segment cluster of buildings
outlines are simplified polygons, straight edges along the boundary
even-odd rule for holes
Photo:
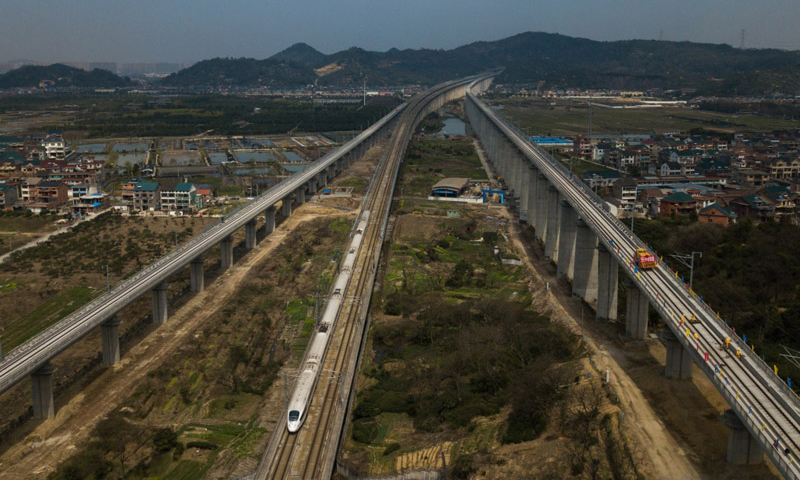
[[[96,211],[108,206],[109,199],[101,192],[99,177],[102,173],[103,163],[90,158],[70,157],[70,152],[59,132],[48,134],[31,134],[23,137],[7,136],[0,136],[0,208],[7,210],[28,210],[34,213],[51,212],[78,214]]]
[[[700,221],[728,224],[745,217],[761,220],[778,219],[796,214],[800,189],[800,131],[757,134],[737,134],[730,140],[710,136],[682,135],[676,132],[663,134],[658,137],[632,135],[620,138],[589,139],[579,136],[565,143],[546,145],[576,157],[592,161],[605,168],[587,172],[583,179],[591,188],[608,188],[614,191],[612,203],[621,212],[643,212],[650,216],[667,215],[697,215]]]
[[[187,182],[156,182],[136,178],[123,183],[121,187],[121,202],[116,207],[122,211],[147,212],[193,213],[205,207],[212,198],[212,188],[207,185],[197,185]]]
[[[102,192],[104,159],[98,159],[91,155],[77,155],[66,146],[62,135],[55,133],[44,135],[30,134],[23,137],[0,136],[0,210],[25,210],[37,213],[50,212],[75,215],[96,212],[110,207],[112,202],[108,195]],[[159,183],[137,179],[123,182],[120,199],[115,199],[114,206],[122,211],[179,212],[189,214],[203,208],[211,197],[211,187],[182,182],[165,182]]]

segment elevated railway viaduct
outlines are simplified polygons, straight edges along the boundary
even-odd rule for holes
[[[623,271],[623,284],[627,287],[626,334],[633,339],[643,339],[647,336],[648,307],[652,305],[668,327],[664,339],[667,349],[665,377],[685,380],[691,377],[693,362],[707,376],[732,408],[722,419],[730,429],[727,458],[733,464],[759,463],[765,452],[785,478],[800,478],[800,467],[796,457],[800,452],[800,399],[762,360],[752,353],[750,347],[666,265],[661,262],[656,269],[641,270],[636,266],[635,250],[649,247],[608,211],[607,203],[595,194],[563,165],[537,146],[528,141],[526,136],[485,104],[472,92],[468,92],[465,109],[471,125],[481,142],[494,169],[503,179],[521,220],[533,226],[536,237],[544,246],[544,255],[557,264],[557,275],[572,280],[572,294],[595,306],[597,318],[616,319],[619,272]],[[692,314],[699,322],[687,322]]]

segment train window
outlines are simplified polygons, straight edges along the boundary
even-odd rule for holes
[[[341,290],[340,288],[336,288],[334,292],[334,295],[339,295],[341,294]]]
[[[324,333],[328,331],[328,329],[329,325],[327,323],[320,325],[319,332],[320,332]]]
[[[362,234],[363,233],[362,230],[363,229],[359,229],[355,232],[358,234]]]
[[[289,412],[289,421],[297,421],[299,418],[299,411],[295,410],[293,410]]]

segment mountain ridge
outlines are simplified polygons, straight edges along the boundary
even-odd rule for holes
[[[57,63],[46,66],[38,66],[28,65],[0,74],[0,88],[17,88],[36,87],[44,83],[57,87],[109,88],[131,86],[130,79],[120,77],[108,70],[96,69],[89,71]]]
[[[391,49],[381,52],[355,47],[325,55],[306,43],[297,43],[260,62],[279,62],[288,67],[285,73],[278,67],[271,68],[273,84],[291,86],[291,77],[300,77],[304,82],[322,85],[347,86],[360,85],[366,78],[369,85],[376,86],[411,84],[431,85],[443,81],[498,68],[505,69],[495,80],[500,83],[541,84],[555,88],[563,87],[634,90],[649,89],[694,89],[711,94],[760,94],[773,92],[800,93],[800,53],[773,49],[739,49],[722,44],[644,40],[599,41],[540,32],[525,32],[495,41],[479,41],[448,50],[420,49]],[[196,75],[192,81],[207,85],[245,85],[249,75],[233,72],[223,84],[211,76]],[[173,84],[181,76],[179,72],[165,80],[165,84]]]

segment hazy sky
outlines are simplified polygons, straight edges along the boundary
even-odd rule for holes
[[[685,40],[740,45],[742,28],[746,30],[745,46],[800,50],[800,0],[560,0],[556,1],[514,0],[303,0],[279,2],[255,0],[0,0],[0,61],[27,59],[38,61],[150,61],[193,62],[218,56],[265,58],[297,42],[304,42],[327,54],[354,46],[382,52],[392,47],[448,49],[479,40],[495,40],[526,31],[544,31],[599,40],[644,39]]]

